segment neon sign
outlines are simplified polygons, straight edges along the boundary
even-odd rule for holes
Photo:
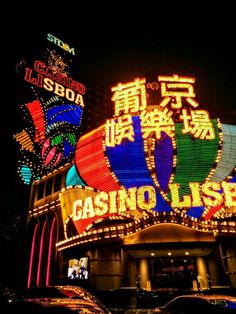
[[[119,83],[111,89],[113,93],[112,98],[115,113],[113,119],[108,119],[104,125],[80,138],[77,144],[75,152],[75,161],[73,173],[74,182],[97,190],[95,194],[74,198],[69,202],[75,205],[68,212],[80,234],[90,229],[93,223],[113,217],[125,216],[135,220],[158,215],[179,215],[190,221],[195,220],[206,225],[211,223],[211,219],[225,213],[234,214],[236,205],[236,178],[235,171],[236,157],[233,152],[236,142],[236,127],[223,124],[217,119],[211,119],[209,113],[201,108],[194,91],[195,78],[189,77],[183,77],[176,74],[170,76],[158,76],[158,82],[146,84],[146,79],[138,78],[128,83]],[[153,93],[159,93],[159,103],[152,103],[147,95],[147,89],[154,86]]]
[[[47,34],[47,39],[66,51],[74,55],[75,55],[75,50],[74,48],[70,48],[68,44],[65,43],[51,34]]]
[[[69,56],[61,52],[57,53],[57,47],[53,47],[53,51],[47,47],[40,58],[45,61],[34,60],[32,66],[25,60],[19,62],[16,67],[17,74],[23,75],[24,82],[27,82],[27,88],[30,88],[29,101],[20,107],[24,112],[24,118],[28,123],[23,130],[14,135],[14,138],[18,143],[20,147],[20,157],[18,167],[18,172],[20,177],[24,183],[30,185],[33,180],[37,180],[69,161],[73,156],[80,128],[84,106],[85,85],[73,79],[71,73],[73,59],[71,55]],[[74,54],[74,49],[69,46],[50,34],[49,33],[46,42],[51,41],[55,43],[60,47]]]
[[[175,125],[176,122],[181,122],[185,125],[181,132],[184,134],[190,134],[195,138],[206,139],[210,140],[215,138],[214,129],[208,112],[204,110],[194,110],[187,108],[183,109],[184,104],[196,108],[200,105],[195,100],[195,93],[192,85],[195,81],[195,78],[180,77],[176,74],[171,77],[159,76],[158,79],[161,85],[161,95],[163,99],[157,108],[148,111],[145,95],[145,79],[136,78],[134,82],[123,84],[120,83],[111,89],[115,92],[112,98],[115,104],[115,117],[122,113],[124,114],[116,118],[107,120],[106,125],[106,146],[112,146],[119,145],[123,139],[134,140],[133,127],[132,129],[131,116],[135,113],[140,113],[142,132],[145,140],[153,134],[157,140],[161,138],[161,132],[164,132],[171,137],[174,137]]]
[[[82,220],[84,219],[102,216],[109,214],[116,215],[128,214],[132,215],[132,211],[152,210],[156,205],[156,190],[151,186],[143,186],[138,188],[134,187],[127,190],[122,190],[107,192],[99,192],[95,197],[90,196],[83,199],[78,199],[73,202],[73,211],[72,216],[74,221]],[[191,195],[186,195],[181,199],[179,192],[179,184],[170,184],[171,200],[172,198],[171,205],[174,208],[188,208],[192,206],[203,206],[201,205],[212,207],[223,205],[230,207],[236,207],[236,183],[232,183],[222,182],[221,184],[216,182],[210,182],[204,183],[201,187],[199,183],[189,183],[191,191]],[[217,192],[222,189],[222,193]]]
[[[62,73],[58,72],[55,72],[53,68],[38,60],[34,61],[34,70],[37,73],[33,73],[33,70],[29,68],[24,69],[26,70],[24,79],[30,83],[51,92],[60,97],[65,98],[71,102],[73,102],[78,105],[84,108],[84,103],[82,95],[85,93],[85,86]]]

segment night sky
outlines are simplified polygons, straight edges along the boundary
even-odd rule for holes
[[[45,9],[40,11],[36,19],[30,14],[17,15],[17,26],[11,29],[2,25],[3,34],[2,59],[3,96],[1,110],[2,123],[1,140],[2,146],[1,153],[3,160],[2,182],[3,186],[1,198],[3,217],[1,221],[1,230],[10,230],[15,223],[18,216],[26,215],[29,197],[29,188],[22,184],[16,172],[19,145],[13,140],[13,135],[20,130],[22,115],[20,108],[23,100],[28,98],[25,90],[20,90],[15,68],[17,63],[23,58],[36,56],[41,48],[41,44],[46,41],[46,34],[50,33],[74,47],[76,52],[76,66],[73,70],[73,75],[80,79],[83,83],[89,82],[105,90],[110,88],[120,82],[128,82],[137,77],[147,77],[151,81],[155,81],[158,75],[171,75],[175,73],[181,76],[192,76],[196,78],[195,90],[198,100],[205,109],[209,111],[212,117],[219,117],[222,123],[236,124],[236,106],[235,80],[236,66],[235,29],[233,20],[227,19],[223,22],[217,16],[211,21],[206,17],[185,15],[181,18],[176,16],[175,20],[167,15],[162,23],[159,18],[158,11],[152,12],[152,6],[143,14],[147,17],[143,21],[143,15],[133,17],[120,15],[114,17],[110,14],[91,15],[89,10],[83,13],[83,20],[79,10],[77,18],[68,20],[57,16],[47,15]]]

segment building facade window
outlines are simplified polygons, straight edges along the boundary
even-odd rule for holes
[[[49,178],[46,182],[46,185],[45,196],[51,195],[52,193],[53,181],[53,177]]]

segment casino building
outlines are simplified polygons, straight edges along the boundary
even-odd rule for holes
[[[27,244],[27,286],[67,282],[83,279],[71,278],[71,268],[82,260],[86,262],[87,280],[92,289],[105,290],[135,287],[137,275],[141,280],[141,288],[146,289],[175,288],[180,289],[207,289],[211,287],[236,287],[236,176],[235,172],[236,156],[236,126],[222,123],[217,119],[211,119],[209,113],[195,100],[194,85],[195,79],[176,75],[158,76],[158,82],[149,83],[143,78],[138,78],[128,83],[120,83],[112,88],[114,108],[114,115],[99,127],[81,136],[76,144],[73,161],[60,166],[48,174],[32,182],[29,210]],[[44,147],[44,156],[50,156],[46,154],[48,147]]]

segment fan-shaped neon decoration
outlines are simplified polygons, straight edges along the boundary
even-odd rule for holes
[[[32,119],[34,123],[35,129],[35,142],[40,142],[45,139],[45,126],[43,108],[42,110],[41,103],[37,100],[36,100],[26,105],[31,115]]]
[[[173,168],[173,153],[174,155],[173,148],[172,139],[165,133],[163,132],[160,140],[156,141],[155,144],[154,159],[155,157],[155,170],[157,179],[159,183],[161,189],[165,192],[166,192],[169,183]]]
[[[58,122],[64,122],[69,123],[72,125],[80,126],[83,110],[80,106],[71,104],[72,105],[67,104],[64,105],[56,106],[48,109],[46,112],[47,125],[51,125]]]
[[[23,164],[20,168],[20,174],[22,178],[23,179],[25,184],[29,185],[31,181],[32,175],[31,170],[29,166],[25,164]]]
[[[66,181],[65,183],[66,187],[70,186],[74,186],[78,185],[85,186],[85,184],[79,175],[76,169],[75,165],[73,165],[69,170],[66,176]]]
[[[105,155],[104,150],[103,138],[104,134],[104,126],[103,126],[95,130],[85,136],[81,137],[77,144],[76,148],[75,157],[75,161],[76,167],[82,178],[86,183],[89,186],[105,191],[117,190],[121,188],[117,181],[113,176]]]
[[[107,192],[123,188],[127,189],[133,187],[137,187],[149,185],[154,187],[156,191],[157,205],[152,210],[160,212],[165,211],[167,212],[172,211],[171,204],[171,196],[168,189],[168,184],[172,182],[180,184],[179,193],[181,197],[192,194],[189,186],[189,182],[197,182],[201,184],[214,173],[214,169],[217,164],[216,161],[219,155],[219,150],[223,152],[224,148],[229,146],[225,143],[222,147],[219,146],[220,138],[217,121],[211,119],[214,130],[215,138],[211,140],[207,140],[194,138],[187,134],[183,134],[181,130],[183,126],[180,122],[176,124],[175,133],[175,138],[171,139],[164,131],[160,140],[155,140],[154,152],[148,151],[148,155],[153,155],[155,167],[154,168],[155,174],[151,173],[150,166],[148,166],[148,159],[145,153],[144,144],[139,116],[133,116],[132,120],[134,132],[134,141],[122,141],[120,145],[106,147],[103,142],[105,129],[103,126],[84,136],[79,140],[76,148],[75,163],[78,172],[83,181],[89,186],[99,190]],[[201,218],[204,212],[205,206],[193,206],[187,210],[186,215],[193,218]],[[212,210],[207,217],[216,212],[219,208]],[[230,137],[226,137],[225,142],[230,141]],[[175,141],[176,149],[173,148],[173,141]],[[153,179],[154,174],[157,184]],[[231,144],[230,150],[234,149]],[[174,155],[176,155],[174,165]]]
[[[209,141],[209,140],[196,139],[192,137],[188,134],[183,134],[181,131],[184,125],[177,123],[176,126],[176,149],[177,161],[175,175],[172,183],[180,183],[180,188],[179,192],[181,196],[183,195],[190,194],[189,182],[203,182],[208,176],[215,162],[218,150],[219,140],[219,134],[216,121],[212,120],[215,132],[215,139]]]
[[[107,147],[106,152],[112,171],[119,182],[122,186],[126,188],[135,187],[139,187],[145,185],[153,186],[156,191],[157,203],[154,210],[160,212],[164,211],[168,212],[172,210],[168,203],[164,200],[154,183],[147,166],[146,159],[144,151],[144,142],[142,136],[139,116],[135,116],[137,117],[132,117],[135,137],[135,142],[128,141],[114,147]]]
[[[218,164],[217,165],[215,172],[211,178],[211,181],[220,182],[224,180],[232,171],[234,168],[236,164],[236,126],[234,125],[222,124],[223,141],[222,146],[222,150],[220,159]]]
[[[66,162],[71,158],[74,153],[77,140],[77,136],[81,122],[82,115],[83,111],[83,107],[73,104],[62,104],[61,98],[54,97],[45,104],[37,100],[27,104],[26,106],[33,122],[34,129],[25,130],[15,135],[15,139],[19,142],[22,147],[22,153],[26,151],[29,152],[28,156],[22,158],[30,160],[31,164],[28,166],[34,179],[39,178],[44,174],[58,166],[59,163]],[[23,172],[19,170],[19,174],[25,183],[29,181],[24,179]]]

